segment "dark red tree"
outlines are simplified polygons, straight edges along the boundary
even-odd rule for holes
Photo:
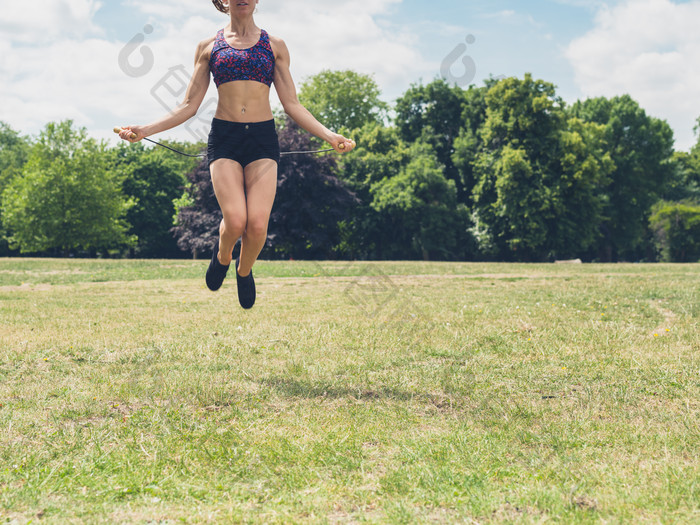
[[[339,222],[348,219],[359,199],[336,176],[338,168],[335,152],[319,154],[306,153],[282,156],[279,167],[277,193],[269,224],[266,256],[301,259],[331,259],[335,257],[335,249],[340,242]],[[288,118],[278,133],[282,152],[317,150],[328,146],[320,145],[306,132]]]
[[[340,242],[339,222],[348,218],[354,205],[358,202],[355,196],[336,176],[338,168],[334,152],[322,154],[305,153],[281,156],[278,172],[277,192],[269,223],[267,244],[260,256],[264,258],[326,259],[334,257],[334,250]],[[219,224],[222,216],[214,193],[206,158],[187,177],[191,183],[186,192],[193,204],[179,208],[177,225],[171,229],[180,249],[190,251],[194,256],[203,255],[208,257],[218,235]],[[294,122],[287,119],[278,131],[282,152],[320,150],[309,134],[299,128]]]
[[[170,229],[177,241],[179,249],[191,252],[195,259],[200,255],[210,257],[212,248],[219,234],[219,226],[222,215],[215,196],[208,166],[207,157],[191,172],[186,175],[190,185],[186,188],[185,193],[194,204],[179,208],[176,226]]]

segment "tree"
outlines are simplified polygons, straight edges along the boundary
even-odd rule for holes
[[[486,94],[487,118],[479,133],[481,143],[473,164],[476,182],[473,190],[474,218],[483,247],[490,250],[491,254],[503,259],[540,260],[560,256],[571,256],[587,248],[595,240],[604,200],[597,190],[612,169],[611,161],[604,153],[601,128],[566,117],[562,100],[556,96],[554,85],[540,80],[535,80],[528,74],[522,80],[511,78],[493,84]]]
[[[398,173],[401,167],[410,161],[409,145],[401,139],[395,127],[387,127],[381,124],[370,123],[355,131],[358,148],[348,155],[343,155],[338,158],[339,167],[338,175],[357,195],[365,200],[370,197],[370,186],[386,177],[390,177]]]
[[[308,259],[326,259],[335,257],[335,248],[340,242],[339,222],[347,220],[357,200],[352,192],[336,177],[337,165],[335,155],[325,155],[303,154],[299,155],[283,156],[279,165],[277,193],[270,220],[268,232],[267,252],[283,258]],[[300,151],[313,149],[311,138],[292,121],[288,119],[278,133],[282,151]]]
[[[29,141],[26,137],[22,137],[8,125],[0,120],[0,196],[12,180],[21,173],[26,162],[29,148]],[[0,255],[8,255],[10,252],[6,239],[1,235],[3,230],[2,223],[2,217],[0,214]],[[0,201],[0,211],[2,206]]]
[[[468,213],[465,206],[457,203],[457,195],[454,181],[446,179],[430,145],[418,142],[410,147],[410,161],[396,176],[384,178],[373,185],[371,190],[373,195],[372,208],[378,212],[382,218],[383,238],[380,244],[383,257],[435,259],[456,259],[463,258],[466,246],[468,222]]]
[[[4,122],[0,121],[0,194],[13,178],[20,173],[27,159],[30,144],[27,138],[23,137]]]
[[[338,71],[324,70],[305,81],[300,87],[298,96],[301,103],[318,119],[330,129],[338,131],[342,129],[351,130],[359,128],[368,123],[381,123],[386,116],[388,105],[379,99],[380,91],[372,76],[360,74],[350,70]]]
[[[127,220],[130,226],[129,233],[134,235],[139,239],[131,252],[140,257],[172,257],[182,254],[170,230],[173,225],[173,216],[175,212],[174,200],[181,196],[186,182],[186,173],[190,172],[197,166],[197,159],[181,156],[160,148],[144,148],[141,143],[133,145],[121,144],[113,150],[113,169],[118,170],[122,173],[124,194],[133,200],[134,204],[127,213]],[[183,151],[191,150],[201,151],[202,145],[174,144],[171,146]]]
[[[609,178],[615,167],[604,141],[604,126],[593,123],[588,123],[575,118],[569,118],[566,123],[566,129],[560,132],[558,145],[554,155],[552,187],[552,216],[547,226],[548,236],[545,245],[547,251],[558,258],[567,259],[580,256],[599,239],[600,226],[608,197],[599,190],[609,184]]]
[[[660,253],[662,261],[671,262],[700,262],[700,205],[694,205],[683,203],[672,203],[661,201],[654,206],[650,221],[650,227],[654,234],[656,246]]]
[[[673,133],[667,122],[649,116],[628,94],[610,99],[596,98],[576,103],[572,108],[572,115],[588,122],[593,122],[605,126],[604,138],[615,168],[609,176],[609,183],[602,190],[606,196],[606,203],[603,212],[605,219],[601,224],[602,238],[597,247],[599,258],[609,261],[621,258],[638,259],[642,254],[644,238],[652,205],[660,198],[672,173]]]
[[[694,130],[699,141],[691,148],[689,152],[674,152],[672,159],[672,173],[661,199],[668,201],[686,201],[700,204],[700,118],[698,118]]]
[[[21,174],[13,179],[3,193],[2,202],[3,221],[10,234],[8,238],[11,248],[18,248],[22,253],[56,251],[64,255],[78,251],[116,251],[132,244],[135,240],[127,234],[126,214],[132,203],[121,194],[121,179],[107,167],[106,145],[87,138],[85,128],[74,129],[71,120],[58,123],[49,123],[30,150],[27,162]]]
[[[410,160],[411,153],[408,146],[399,136],[396,128],[374,123],[370,123],[355,131],[357,142],[360,146],[349,155],[343,155],[338,158],[338,176],[355,195],[358,201],[353,207],[351,214],[340,222],[341,240],[336,252],[340,256],[353,259],[374,259],[381,258],[385,227],[382,215],[371,206],[373,198],[371,191],[372,185],[397,174]]]
[[[475,220],[486,227],[487,234],[482,242],[494,250],[498,258],[531,260],[544,258],[542,249],[547,237],[546,224],[551,217],[547,191],[540,173],[536,173],[527,151],[523,147],[517,148],[510,145],[503,145],[495,155],[480,154],[477,164],[478,182],[474,189],[475,213]]]
[[[662,200],[679,202],[684,201],[700,203],[700,146],[697,145],[688,152],[678,151],[673,153],[671,164],[671,174],[668,182],[661,196]]]
[[[459,182],[463,192],[463,202],[467,203],[476,183],[474,171],[474,163],[478,152],[481,146],[480,130],[486,120],[486,94],[489,88],[487,86],[496,84],[490,81],[486,86],[479,88],[471,86],[464,93],[465,97],[464,108],[462,112],[462,127],[454,140],[451,161],[458,173]]]
[[[470,97],[461,87],[448,85],[446,81],[438,79],[427,85],[414,84],[396,101],[395,114],[395,122],[401,138],[409,144],[419,139],[431,145],[437,156],[437,160],[444,168],[444,175],[455,182],[461,202],[466,198],[465,188],[458,170],[453,163],[454,143],[464,125],[463,112]]]
[[[195,168],[186,175],[188,182],[181,197],[174,202],[175,210],[174,225],[170,230],[176,240],[179,249],[190,252],[195,259],[200,253],[209,256],[219,235],[219,228],[222,216],[214,191],[206,156]]]

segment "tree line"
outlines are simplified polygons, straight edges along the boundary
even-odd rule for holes
[[[464,89],[441,80],[412,85],[392,106],[380,100],[380,92],[372,77],[351,71],[324,71],[301,84],[298,98],[325,125],[357,140],[358,148],[349,155],[296,155],[283,157],[279,166],[278,189],[263,258],[328,259],[399,259],[537,261],[578,258],[589,261],[700,261],[700,141],[689,152],[675,151],[673,133],[667,122],[650,116],[629,96],[591,98],[567,106],[551,83],[531,77],[495,79]],[[25,137],[0,121],[0,255],[151,257],[207,257],[216,238],[220,218],[205,159],[190,159],[163,149],[123,143],[112,147],[89,137],[84,129],[68,121],[49,123],[37,137]],[[282,151],[314,150],[322,145],[281,114],[276,116]],[[167,142],[190,155],[205,151],[204,143]]]

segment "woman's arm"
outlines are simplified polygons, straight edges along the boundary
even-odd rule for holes
[[[150,124],[142,126],[129,126],[122,129],[119,135],[122,139],[132,142],[137,142],[148,136],[159,133],[178,126],[194,116],[199,108],[205,96],[210,83],[209,57],[211,52],[210,47],[214,39],[210,38],[199,43],[196,53],[194,73],[190,80],[183,102],[176,107],[171,113]],[[137,138],[131,138],[134,133]]]
[[[279,38],[271,37],[276,53],[275,61],[274,84],[281,103],[286,114],[296,122],[300,127],[319,138],[327,142],[337,151],[343,153],[351,151],[356,145],[353,141],[329,130],[318,121],[298,100],[296,89],[290,71],[290,57],[289,52],[283,40]]]

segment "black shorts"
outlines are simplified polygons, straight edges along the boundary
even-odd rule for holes
[[[213,118],[209,135],[207,152],[209,165],[216,160],[223,158],[234,160],[244,168],[253,161],[265,158],[273,159],[279,164],[280,156],[280,148],[274,120],[250,123],[236,122]]]

